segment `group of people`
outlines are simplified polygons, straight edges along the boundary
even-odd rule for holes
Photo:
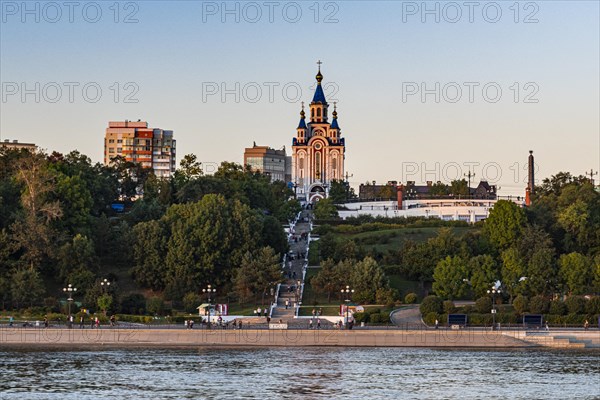
[[[262,312],[262,316],[264,317],[267,317],[268,315],[268,308],[266,307],[263,308],[265,309],[261,309],[261,307],[258,307],[258,308],[254,310],[254,316],[256,317],[260,317]]]
[[[320,329],[321,327],[321,322],[320,318],[317,318],[316,321],[316,329]],[[309,322],[309,329],[313,329],[314,325],[314,320],[312,317]]]

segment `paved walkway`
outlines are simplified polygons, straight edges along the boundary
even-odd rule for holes
[[[413,326],[418,326],[420,325],[425,326],[422,321],[421,314],[419,309],[419,305],[407,305],[398,310],[394,311],[391,315],[391,322],[395,325],[400,327]]]
[[[285,281],[281,284],[277,307],[273,309],[272,318],[272,322],[279,322],[280,318],[284,322],[291,323],[295,315],[295,306],[298,301],[301,301],[301,288],[304,283],[303,274],[304,269],[308,255],[308,235],[310,231],[310,224],[308,221],[311,216],[310,211],[302,211],[299,219],[294,228],[294,232],[290,237],[290,250],[287,256],[284,271]],[[286,310],[286,300],[289,305]],[[301,238],[304,233],[306,238]]]

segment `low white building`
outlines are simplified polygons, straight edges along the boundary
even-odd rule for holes
[[[404,200],[400,209],[396,201],[379,201],[347,203],[341,205],[342,208],[338,211],[341,218],[356,217],[362,215],[369,215],[375,217],[416,217],[437,218],[448,221],[464,221],[474,223],[486,219],[490,211],[498,200],[468,199],[427,199],[423,200]],[[510,198],[508,199],[519,205],[523,205],[522,199]]]

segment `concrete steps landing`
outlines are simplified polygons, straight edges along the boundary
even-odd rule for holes
[[[537,334],[533,335],[527,335],[522,339],[533,344],[537,344],[544,347],[561,348],[577,349],[578,348],[586,348],[587,341],[582,340],[578,340],[574,338],[570,337],[559,336],[555,336],[544,334]]]

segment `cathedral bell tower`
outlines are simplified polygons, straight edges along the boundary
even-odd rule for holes
[[[320,67],[322,63],[318,61],[318,72],[316,76],[317,86],[310,106],[310,122],[306,123],[306,119],[303,102],[300,114],[301,118],[297,128],[297,133],[292,144],[293,172],[293,182],[298,198],[307,202],[313,203],[327,196],[332,180],[343,180],[345,151],[345,142],[341,135],[341,131],[338,121],[337,104],[334,103],[333,120],[330,124],[328,118],[328,109],[329,105],[326,100],[322,84],[323,78]]]

